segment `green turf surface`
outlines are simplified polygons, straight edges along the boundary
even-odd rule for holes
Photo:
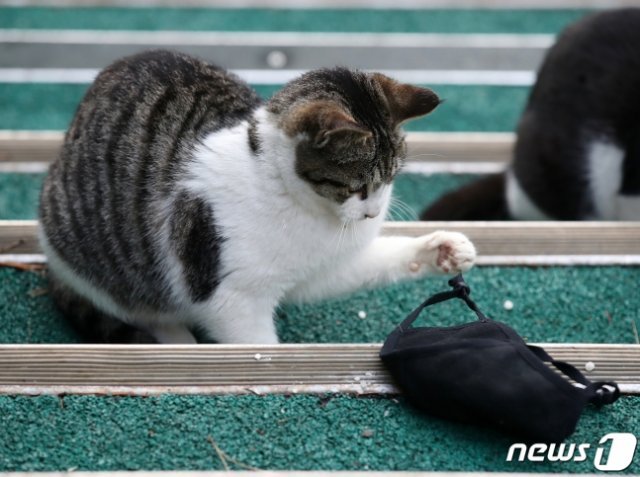
[[[525,87],[428,85],[446,102],[430,115],[407,124],[406,131],[511,131],[515,129],[519,117],[525,105],[529,90]],[[0,129],[31,130],[63,130],[67,128],[88,85],[66,84],[22,84],[0,83]],[[278,87],[274,86],[256,85],[256,89],[265,98],[269,98]]]
[[[640,397],[623,398],[612,406],[599,410],[588,408],[570,442],[590,444],[587,461],[546,463],[506,462],[507,450],[514,440],[490,431],[445,422],[416,414],[401,401],[382,398],[291,396],[189,397],[168,395],[152,398],[100,397],[67,396],[63,397],[0,397],[0,471],[85,470],[195,470],[224,469],[223,464],[213,444],[236,462],[263,469],[310,470],[413,470],[533,472],[594,472],[593,460],[599,439],[608,432],[640,432]],[[639,472],[640,467],[637,460],[625,472]],[[228,459],[231,469],[244,470]]]
[[[587,10],[420,10],[306,9],[217,9],[187,8],[181,9],[163,8],[18,8],[0,8],[0,28],[75,29],[155,30],[252,31],[350,32],[372,32],[497,33],[556,33],[568,23],[585,14]]]
[[[466,275],[476,300],[485,313],[512,326],[523,336],[533,342],[636,343],[635,329],[640,329],[640,319],[637,314],[640,304],[640,294],[629,293],[628,284],[640,283],[640,267],[599,266],[589,267],[477,267]],[[374,290],[364,290],[349,296],[309,305],[285,305],[278,310],[276,322],[281,341],[293,343],[318,342],[381,342],[397,323],[429,295],[447,287],[445,278],[439,277],[392,285]],[[44,293],[48,283],[40,274],[0,268],[0,343],[78,343],[77,336],[55,309],[50,297]],[[471,320],[475,317],[459,303],[446,303],[425,312],[422,324],[451,325]],[[507,298],[515,304],[513,310],[506,311],[502,305]],[[365,319],[358,318],[360,309],[368,313]]]
[[[4,173],[0,175],[0,220],[12,220],[35,219],[37,215],[38,200],[41,184],[45,174]]]

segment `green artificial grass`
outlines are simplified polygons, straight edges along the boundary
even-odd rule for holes
[[[526,102],[530,89],[525,87],[429,85],[446,102],[429,116],[407,123],[406,131],[513,131]],[[63,130],[67,128],[88,85],[44,83],[20,84],[0,83],[0,129],[33,130]],[[263,98],[269,98],[279,87],[277,86],[253,85]]]
[[[636,343],[635,330],[640,329],[637,311],[640,307],[640,294],[630,294],[628,284],[640,282],[640,267],[599,266],[595,267],[477,267],[465,275],[472,289],[474,298],[486,314],[513,327],[526,339],[534,342]],[[283,305],[277,312],[276,324],[281,341],[292,343],[319,343],[381,342],[407,314],[431,294],[448,288],[445,277],[431,277],[412,282],[401,283],[372,290],[364,290],[348,296],[307,305]],[[0,343],[76,343],[79,338],[55,308],[51,299],[46,293],[47,281],[41,274],[0,268]],[[442,326],[460,324],[474,319],[474,315],[460,303],[452,302],[427,309],[420,324]],[[506,299],[513,301],[513,310],[505,310],[503,304]],[[362,310],[366,312],[366,318],[360,319],[357,313]]]
[[[231,469],[244,470],[238,463],[261,469],[306,470],[412,470],[435,471],[572,472],[591,473],[598,440],[608,432],[640,432],[640,397],[627,397],[603,409],[588,408],[568,442],[589,443],[588,458],[585,462],[506,462],[507,452],[514,439],[491,431],[447,422],[417,414],[400,400],[343,396],[165,396],[145,398],[76,396],[52,397],[0,397],[0,471],[129,470],[223,470],[224,465],[214,445],[220,450]],[[640,472],[637,459],[625,472]]]
[[[44,178],[44,173],[37,174],[15,173],[4,173],[0,175],[0,220],[14,220],[35,219],[37,216],[37,209],[41,184]]]
[[[263,31],[335,32],[468,33],[556,33],[568,23],[584,15],[589,10],[480,10],[437,10],[347,9],[267,9],[141,8],[50,8],[42,7],[22,8],[0,7],[0,28],[146,30]]]
[[[477,177],[469,174],[456,175],[452,174],[436,174],[429,176],[417,174],[401,174],[395,179],[394,192],[394,200],[389,215],[389,220],[417,220],[420,213],[425,207],[445,192],[458,187]],[[37,212],[39,193],[45,174],[5,173],[0,175],[0,220],[33,219],[37,218]]]

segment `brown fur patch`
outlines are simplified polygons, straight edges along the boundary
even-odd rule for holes
[[[395,123],[399,124],[410,119],[422,116],[428,114],[440,104],[440,99],[432,90],[398,82],[380,73],[376,73],[371,75],[381,88],[388,103],[391,115]]]
[[[356,123],[353,117],[348,113],[336,102],[321,100],[304,103],[296,108],[292,112],[285,120],[283,128],[290,137],[304,132],[310,136],[315,147],[321,147],[326,144],[331,137],[342,136],[346,134],[355,136],[356,140],[363,140],[372,136],[370,131]]]

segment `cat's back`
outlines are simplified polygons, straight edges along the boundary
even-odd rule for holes
[[[640,8],[624,8],[594,13],[566,28],[559,37],[555,45],[550,49],[538,74],[538,78],[529,100],[529,109],[553,108],[556,112],[565,108],[578,109],[588,117],[609,117],[626,113],[636,116],[634,110],[640,99],[640,90],[637,86],[640,81]]]
[[[255,92],[246,84],[219,68],[183,54],[159,50],[143,53],[117,61],[99,74],[80,104],[66,136],[60,155],[52,165],[43,186],[40,205],[41,234],[45,250],[60,257],[70,269],[121,302],[157,304],[159,291],[166,288],[163,277],[162,227],[170,227],[164,233],[172,233],[172,224],[166,221],[180,206],[187,224],[192,210],[207,215],[197,198],[188,197],[174,188],[186,170],[196,148],[207,135],[217,130],[233,126],[251,115],[260,102]]]

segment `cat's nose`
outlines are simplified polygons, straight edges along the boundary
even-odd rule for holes
[[[378,216],[380,212],[378,211],[373,211],[375,212],[371,212],[365,213],[365,219],[372,219]]]

